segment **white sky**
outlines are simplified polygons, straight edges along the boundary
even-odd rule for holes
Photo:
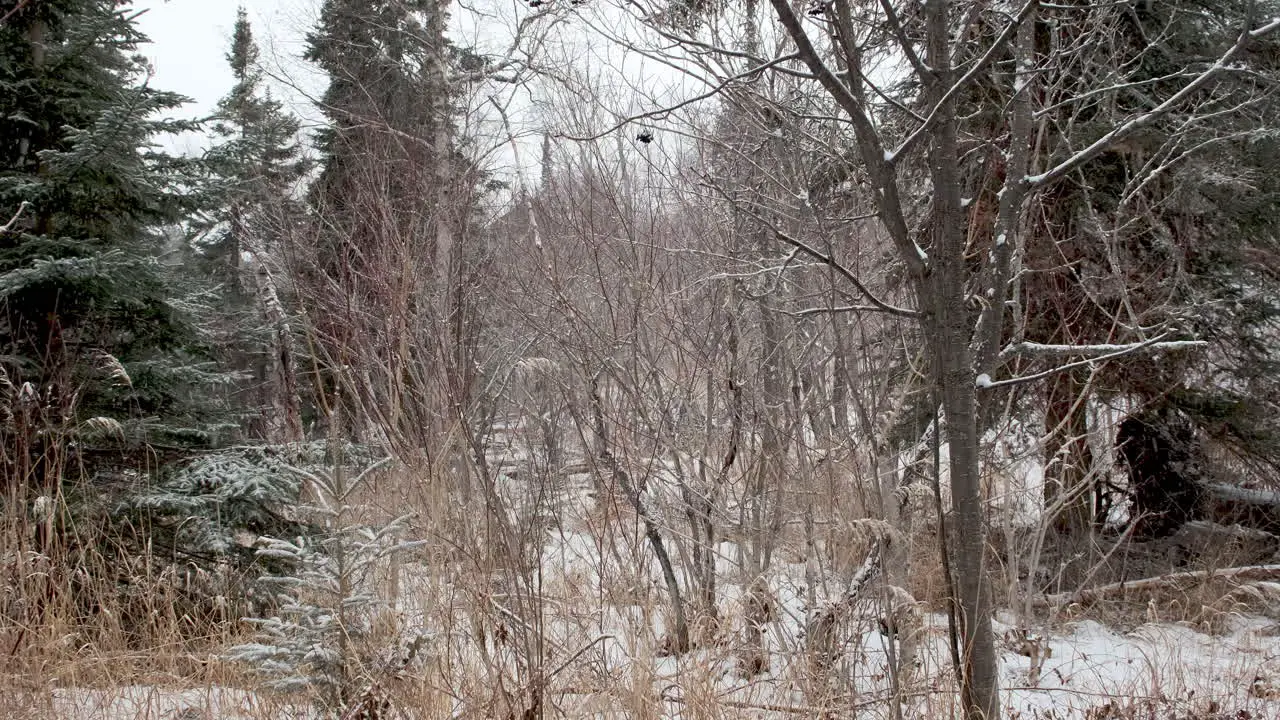
[[[280,66],[286,68],[291,81],[305,87],[316,87],[306,67],[296,59],[302,52],[305,33],[317,11],[319,0],[155,0],[133,0],[134,9],[145,12],[138,18],[138,27],[151,38],[152,44],[140,48],[141,53],[150,59],[154,72],[152,83],[155,88],[178,92],[195,100],[181,110],[181,115],[195,117],[207,115],[230,89],[233,82],[225,57],[228,50],[238,7],[243,5],[248,12],[264,63],[269,68]],[[276,90],[295,112],[307,119],[315,115],[302,94],[278,83]],[[200,138],[182,138],[173,143],[177,149],[195,150]]]
[[[644,106],[660,105],[655,96],[679,95],[685,80],[668,68],[656,67],[607,38],[628,22],[607,4],[581,6],[581,14],[564,23],[537,23],[552,33],[534,51],[540,63],[559,68],[555,75],[581,89],[577,94],[536,81],[518,88],[507,85],[476,86],[467,105],[476,110],[465,122],[472,131],[489,138],[482,162],[494,170],[507,173],[522,165],[526,173],[537,160],[542,133],[552,124],[581,134],[588,126],[601,129]],[[181,117],[205,117],[231,88],[232,80],[225,58],[239,5],[246,7],[273,92],[311,128],[323,120],[307,98],[320,96],[326,83],[325,78],[301,59],[305,36],[314,24],[322,0],[133,0],[134,7],[142,12],[137,25],[153,42],[140,50],[154,66],[153,87],[182,93],[195,101],[180,111]],[[474,0],[451,4],[451,34],[461,46],[478,47],[501,56],[509,46],[519,20],[531,12],[524,0]],[[193,135],[170,139],[165,144],[178,152],[199,153],[206,138]],[[495,102],[507,108],[514,144],[491,110]],[[637,129],[629,127],[620,131],[630,143]],[[645,154],[662,152],[656,143]],[[671,136],[667,151],[674,149],[676,138]],[[521,145],[520,158],[514,157],[514,146]]]

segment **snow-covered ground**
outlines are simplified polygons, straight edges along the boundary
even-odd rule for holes
[[[726,538],[716,545],[718,627],[693,616],[695,649],[677,656],[666,653],[664,633],[671,625],[670,604],[659,566],[630,505],[620,497],[603,503],[589,474],[562,477],[532,493],[528,443],[537,439],[517,426],[500,428],[490,464],[500,473],[495,489],[508,505],[506,523],[520,536],[521,558],[484,572],[464,564],[403,564],[388,622],[402,638],[427,637],[425,648],[405,676],[436,697],[431,707],[413,704],[423,694],[396,694],[404,718],[502,716],[500,697],[519,697],[535,676],[545,678],[544,716],[578,718],[851,717],[894,720],[889,654],[876,603],[862,600],[840,627],[837,657],[816,672],[806,630],[816,611],[838,600],[848,590],[850,571],[806,565],[795,547],[779,547],[766,580],[774,607],[761,637],[768,664],[763,673],[744,678],[740,664],[745,578],[738,545]],[[1045,626],[1031,618],[1029,627],[1003,612],[994,624],[1000,640],[1004,716],[1019,720],[1280,720],[1280,625],[1270,619],[1237,615],[1220,624],[1227,630],[1212,635],[1195,626],[1153,621],[1123,630],[1088,619]],[[121,720],[125,718],[286,720],[311,716],[304,705],[243,689],[183,686],[177,679],[166,686],[122,685],[108,689],[65,687],[0,698],[0,716]],[[919,622],[916,667],[900,680],[901,718],[929,720],[959,716],[946,617],[918,602],[910,607]],[[1003,512],[1022,522],[1034,522],[1024,498],[1040,495],[1041,472],[1034,447],[1016,447],[1004,453],[1013,460],[997,474]],[[645,481],[653,516],[672,540],[668,546],[681,572],[686,566],[678,501],[676,469],[652,458]],[[681,575],[682,588],[689,600],[689,579]]]
[[[1003,655],[1002,678],[1006,717],[1063,720],[1270,720],[1280,717],[1280,641],[1273,622],[1242,617],[1227,634],[1209,635],[1176,624],[1148,623],[1124,633],[1087,620],[1069,625],[1046,639],[1050,651],[1034,687],[1029,684],[1030,659],[1007,650]],[[705,717],[710,708],[716,717],[812,717],[820,708],[846,718],[848,709],[858,705],[858,718],[889,717],[887,703],[880,701],[884,688],[879,637],[866,637],[859,667],[866,684],[858,694],[818,706],[788,679],[788,668],[780,662],[767,674],[748,680],[739,677],[717,649],[695,651],[681,657],[653,657],[609,632],[613,636],[599,644],[606,671],[622,680],[613,687],[586,688],[552,684],[557,711],[548,717],[625,718],[636,708],[636,679],[648,683],[650,709],[659,717]],[[25,712],[18,711],[12,696],[5,705],[6,717],[50,717],[86,720],[153,718],[157,720],[224,720],[307,717],[304,710],[266,701],[246,691],[222,688],[175,689],[150,686],[122,686],[107,690],[62,688],[30,701]],[[945,619],[928,615],[926,629],[930,639],[920,677],[908,689],[902,717],[931,720],[953,705],[953,680],[942,650],[946,635]],[[406,717],[435,717],[405,706]]]

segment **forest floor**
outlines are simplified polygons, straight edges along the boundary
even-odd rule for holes
[[[830,659],[816,664],[807,629],[815,611],[848,596],[852,573],[836,563],[816,569],[801,537],[779,542],[766,581],[770,606],[758,639],[765,658],[761,672],[744,673],[742,657],[755,643],[745,629],[743,550],[737,541],[723,538],[717,546],[717,618],[691,614],[692,650],[670,653],[671,607],[661,573],[637,516],[620,500],[598,501],[598,487],[585,472],[567,477],[545,492],[531,493],[522,453],[490,458],[502,474],[493,491],[509,510],[506,527],[515,542],[504,564],[452,537],[437,543],[443,554],[427,552],[387,567],[395,579],[379,588],[387,604],[366,644],[362,672],[377,679],[392,711],[378,718],[865,718],[877,720],[932,720],[959,716],[949,621],[936,600],[909,600],[895,632],[914,647],[914,661],[901,678],[890,670],[904,644],[888,642],[885,605],[873,599],[857,602],[843,620]],[[1280,622],[1252,611],[1170,614],[1167,602],[1128,599],[1126,607],[1063,604],[1054,612],[1001,610],[995,624],[1001,656],[1002,709],[1009,720],[1275,720],[1280,717]],[[0,691],[0,718],[205,720],[283,720],[318,717],[305,699],[256,690],[253,676],[223,659],[225,648],[209,647],[183,671],[148,672],[148,657],[80,654],[79,665],[29,673]],[[424,640],[412,663],[393,672],[389,659],[415,637]],[[665,532],[678,537],[679,518],[658,517]],[[657,514],[663,485],[656,480],[648,487]],[[1199,603],[1198,595],[1173,597],[1173,605]]]

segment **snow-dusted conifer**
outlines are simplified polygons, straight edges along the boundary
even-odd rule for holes
[[[408,515],[376,527],[361,523],[352,498],[374,472],[386,466],[391,459],[379,460],[354,473],[338,457],[327,470],[313,471],[293,467],[289,470],[301,478],[312,501],[306,509],[320,531],[312,536],[289,539],[265,537],[258,539],[258,555],[297,569],[291,574],[264,577],[261,582],[275,594],[278,610],[273,617],[247,620],[259,629],[259,641],[232,648],[230,658],[247,663],[265,678],[267,687],[284,692],[307,692],[323,712],[337,712],[348,704],[366,681],[374,653],[367,641],[376,616],[386,603],[377,593],[375,575],[381,561],[395,553],[414,547],[415,543],[398,540]]]

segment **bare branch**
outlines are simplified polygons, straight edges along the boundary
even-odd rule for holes
[[[910,275],[919,281],[927,276],[927,259],[911,237],[903,211],[892,162],[893,156],[885,153],[883,144],[860,99],[845,85],[823,61],[787,0],[770,0],[778,19],[796,45],[798,54],[826,90],[849,115],[854,128],[855,138],[869,177],[875,186],[875,200],[886,229]]]
[[[20,0],[17,5],[0,17],[0,25],[3,25],[18,13],[28,6],[33,4],[34,0]]]
[[[25,211],[30,208],[30,203],[26,200],[22,201],[12,217],[2,226],[0,226],[0,233],[10,232],[14,227]]]
[[[902,23],[893,5],[891,0],[880,0],[880,4],[886,15],[886,20],[891,33],[898,42],[904,54],[917,73],[923,77],[928,71],[906,34]]]
[[[782,230],[750,210],[734,203],[737,208],[755,220],[779,239],[834,270],[848,281],[861,294],[868,299],[876,310],[890,314],[905,317],[920,317],[920,312],[892,305],[881,300],[850,270],[833,257],[820,251],[808,244]],[[732,203],[734,201],[726,195],[726,199]]]
[[[583,136],[563,134],[558,136],[565,139],[582,142],[597,140],[610,134],[631,123],[646,119],[662,119],[674,112],[688,106],[718,95],[735,81],[786,62],[798,59],[798,54],[791,54],[770,61],[729,77],[704,92],[670,106],[626,117],[601,132]]]
[[[1042,372],[995,381],[986,372],[977,376],[976,385],[981,389],[990,389],[1034,382],[1071,369],[1088,366],[1145,350],[1151,350],[1159,352],[1187,349],[1198,349],[1209,346],[1206,341],[1162,341],[1163,335],[1147,341],[1125,345],[1065,346],[1041,345],[1034,343],[1021,343],[1016,347],[1028,349],[1028,354],[1035,354],[1038,349],[1056,348],[1062,350],[1057,355],[1087,355],[1086,359],[1051,368]],[[1091,350],[1102,353],[1091,356]],[[1051,351],[1042,354],[1055,355]],[[1077,349],[1084,352],[1070,352]]]
[[[1033,185],[1046,185],[1061,178],[1093,159],[1136,131],[1168,113],[1202,88],[1218,75],[1227,70],[1227,66],[1246,49],[1251,41],[1264,37],[1280,29],[1280,17],[1276,17],[1266,24],[1254,30],[1243,32],[1235,44],[1208,68],[1180,90],[1151,110],[1141,114],[1114,128],[1090,145],[1044,173],[1026,178],[1027,182]]]

